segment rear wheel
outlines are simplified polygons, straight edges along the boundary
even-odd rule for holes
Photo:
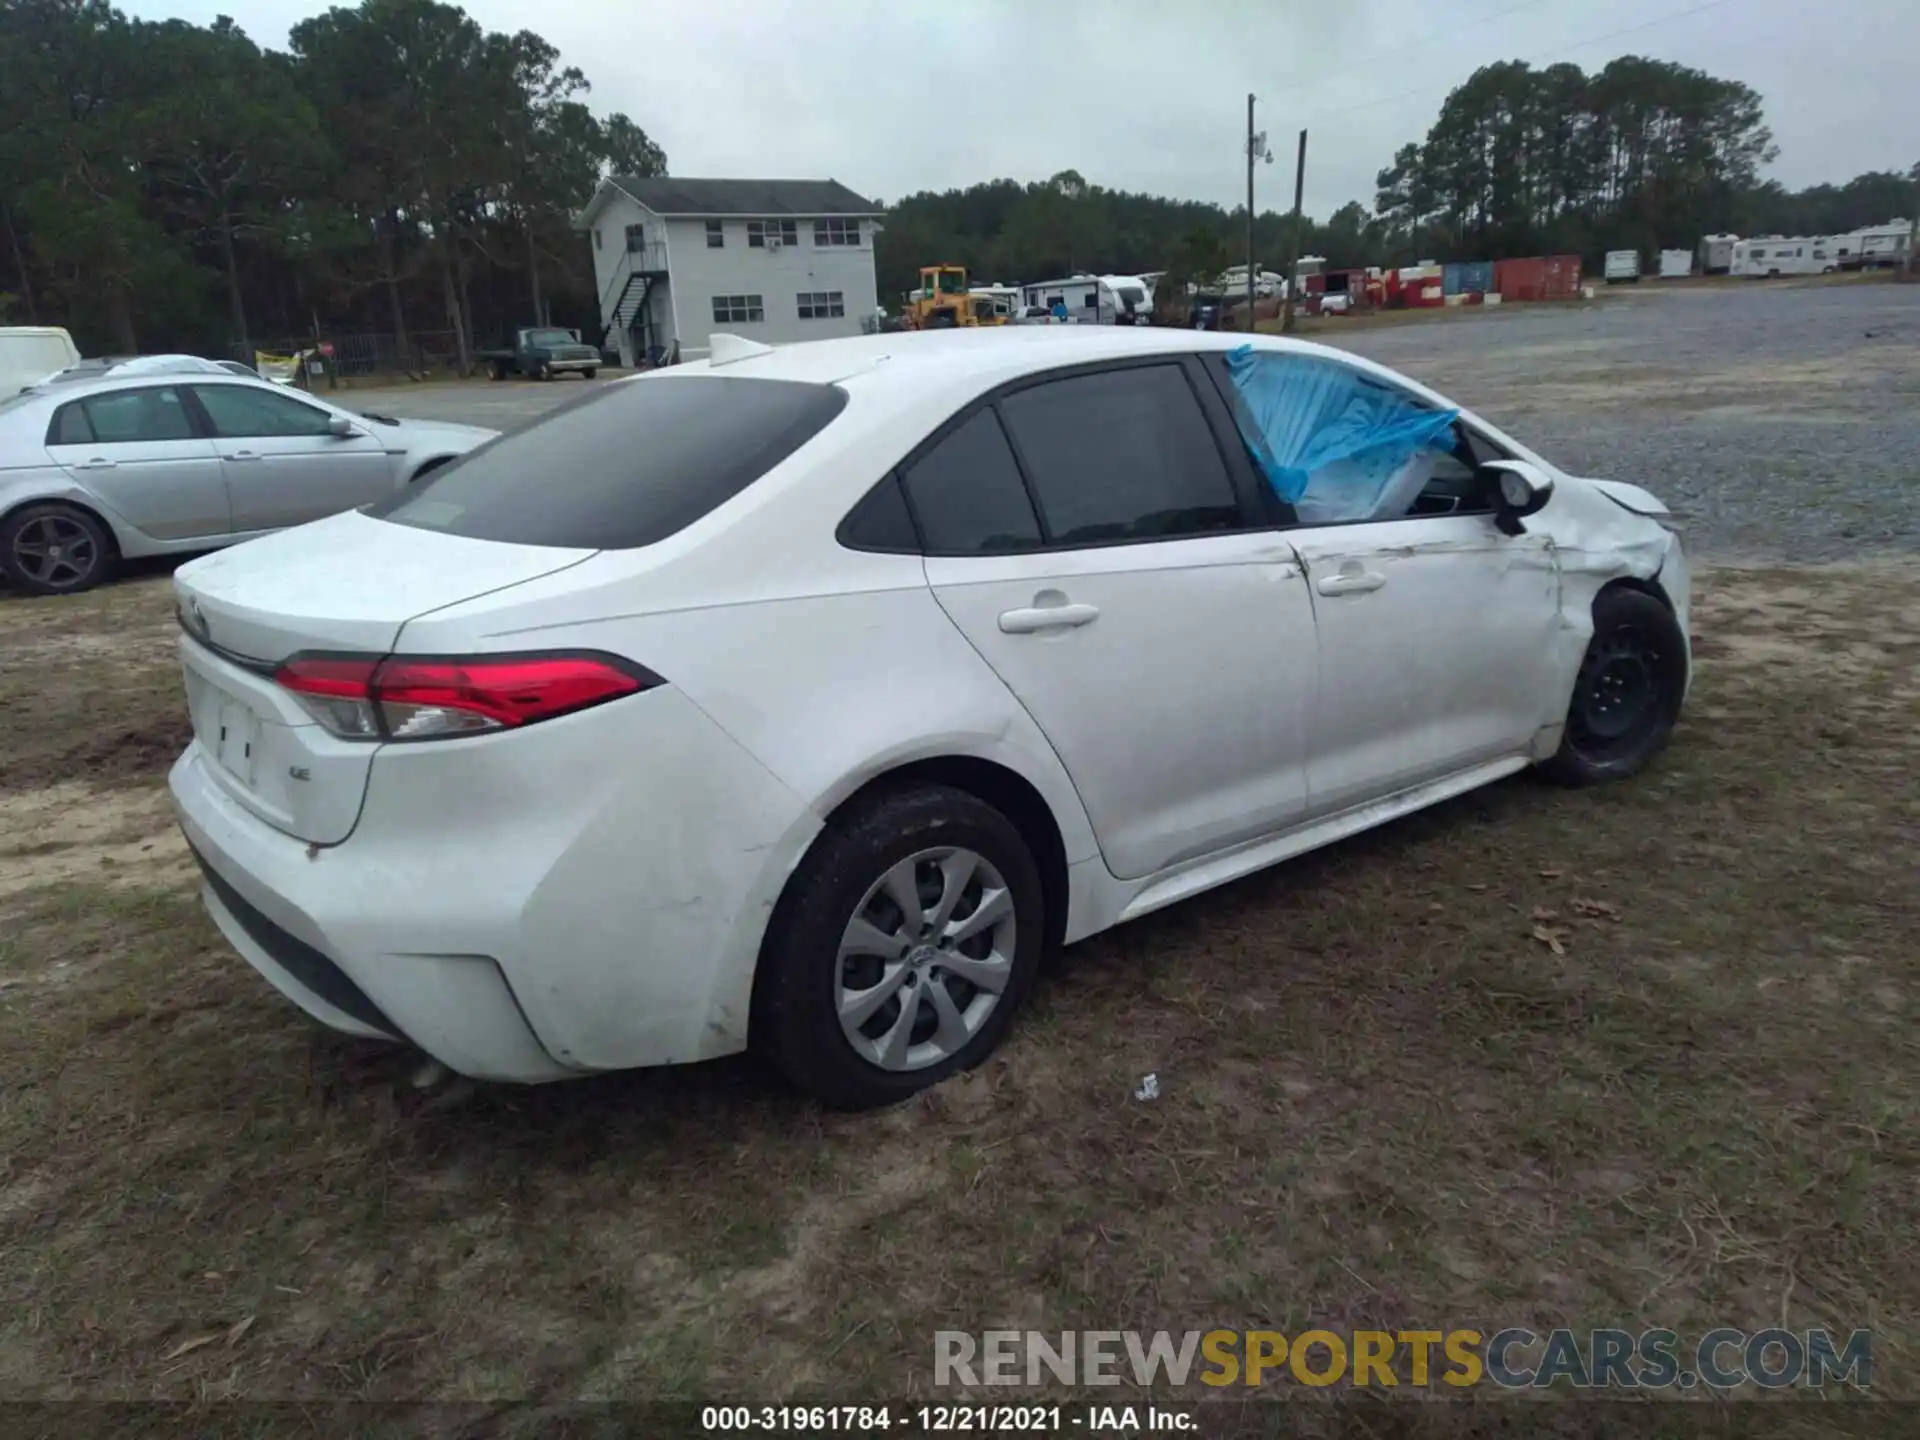
[[[1688,679],[1685,642],[1672,611],[1659,599],[1636,589],[1616,588],[1602,592],[1593,607],[1594,631],[1576,679],[1560,748],[1539,770],[1557,783],[1580,786],[1624,778],[1638,771],[1666,746],[1679,714]]]
[[[10,515],[0,527],[0,564],[11,582],[25,592],[38,595],[68,594],[86,590],[110,578],[119,559],[111,534],[94,516],[76,507],[58,502],[28,505]]]
[[[488,379],[496,382],[504,380],[506,372],[503,362],[495,360],[488,363]]]
[[[549,363],[543,361],[538,366],[536,372],[536,378],[542,381],[551,381],[555,376]]]
[[[963,790],[926,786],[885,793],[831,824],[791,880],[768,929],[755,995],[754,1043],[793,1083],[838,1109],[865,1109],[898,1101],[984,1059],[999,1043],[1031,985],[1042,944],[1044,913],[1040,873],[1017,829],[998,811]]]

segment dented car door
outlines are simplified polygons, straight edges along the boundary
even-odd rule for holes
[[[1300,527],[1287,535],[1306,569],[1318,636],[1317,684],[1307,748],[1309,808],[1314,815],[1328,814],[1527,749],[1539,729],[1554,722],[1559,586],[1555,552],[1544,533],[1503,534],[1490,513],[1410,515],[1381,521]]]

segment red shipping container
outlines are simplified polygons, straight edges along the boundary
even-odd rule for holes
[[[1533,257],[1497,261],[1495,267],[1495,286],[1504,301],[1511,302],[1577,299],[1580,286],[1580,262],[1577,254],[1549,257]]]

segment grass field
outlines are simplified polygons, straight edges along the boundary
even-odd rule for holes
[[[1583,1325],[1871,1328],[1879,1393],[1918,1398],[1920,1175],[1920,885],[1914,794],[1920,577],[1888,567],[1704,573],[1696,690],[1675,744],[1646,776],[1575,794],[1516,779],[1058,954],[1001,1056],[913,1103],[867,1118],[827,1115],[781,1091],[746,1061],[537,1089],[412,1089],[406,1057],[321,1034],[252,975],[205,920],[164,800],[163,769],[184,740],[165,576],[138,578],[75,600],[0,599],[0,1390],[13,1397],[300,1397],[927,1396],[934,1329]],[[1133,1098],[1151,1071],[1161,1098]]]

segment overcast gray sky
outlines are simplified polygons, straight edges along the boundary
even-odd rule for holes
[[[466,0],[465,9],[490,29],[535,28],[589,76],[596,111],[625,110],[662,146],[679,176],[832,177],[883,200],[1000,177],[1034,181],[1071,167],[1102,186],[1231,204],[1244,195],[1245,96],[1252,91],[1276,160],[1259,168],[1259,209],[1289,203],[1296,131],[1311,129],[1305,208],[1322,218],[1350,198],[1371,205],[1374,176],[1400,144],[1423,136],[1446,92],[1480,65],[1513,57],[1541,65],[1567,59],[1591,71],[1624,52],[1685,63],[1757,88],[1781,153],[1770,174],[1791,188],[1920,161],[1920,2],[1907,0],[1351,0],[942,0]],[[300,0],[121,0],[130,14],[206,21],[227,12],[260,44],[283,50],[292,23],[329,7]]]

